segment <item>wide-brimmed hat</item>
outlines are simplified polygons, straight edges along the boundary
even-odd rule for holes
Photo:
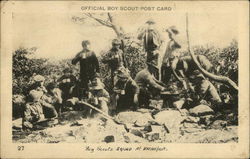
[[[90,44],[90,41],[88,40],[83,40],[82,42],[82,46],[85,46]]]
[[[146,21],[146,24],[155,24],[155,21],[152,19],[150,19]]]
[[[175,27],[177,26],[171,26],[165,30],[168,32],[174,34],[179,34],[179,32],[177,28]]]
[[[104,89],[104,85],[101,81],[99,77],[98,79],[96,76],[96,82],[91,81],[90,88],[89,86],[90,90],[97,90]]]
[[[31,97],[32,101],[34,101],[35,102],[40,100],[43,95],[43,92],[42,91],[32,90],[29,92],[29,96]]]
[[[117,69],[116,74],[119,78],[129,78],[130,76],[130,71],[124,67],[121,67]]]
[[[44,77],[40,75],[35,75],[37,76],[34,76],[33,80],[36,82],[40,82],[45,81],[45,78]]]
[[[117,39],[113,39],[112,41],[112,45],[121,45],[121,40]]]

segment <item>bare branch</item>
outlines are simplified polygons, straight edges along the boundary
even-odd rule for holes
[[[109,18],[109,19],[111,23],[113,22],[113,18],[109,12],[107,13]]]
[[[108,27],[112,27],[114,25],[112,23],[108,22],[93,16],[91,13],[84,13],[85,15],[95,20],[101,24]]]

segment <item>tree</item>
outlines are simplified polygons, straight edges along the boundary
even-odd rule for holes
[[[91,13],[85,13],[86,16],[93,19],[103,25],[107,27],[109,27],[114,30],[115,34],[116,32],[117,37],[122,39],[124,34],[124,31],[121,26],[118,25],[115,20],[113,15],[110,14],[112,13],[107,13],[107,14],[103,16],[103,14],[101,14],[103,19],[96,17],[97,16]]]

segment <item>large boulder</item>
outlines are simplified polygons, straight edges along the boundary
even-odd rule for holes
[[[65,124],[77,121],[78,120],[80,120],[87,117],[86,112],[87,111],[66,111],[68,112],[63,112],[60,117],[59,120],[60,118],[60,123]]]
[[[226,128],[227,124],[227,121],[221,120],[215,120],[210,126],[211,129],[221,129]]]
[[[163,111],[162,111],[154,115],[155,121],[156,121],[161,124],[164,124],[167,128],[169,131],[169,133],[179,133],[179,129],[181,125],[181,123],[184,119],[186,117],[181,116],[180,112],[176,110],[165,110]]]
[[[200,119],[199,123],[202,124],[206,125],[207,126],[211,124],[214,120],[215,116],[214,118],[214,115],[204,115],[206,116],[201,116]]]
[[[126,124],[132,124],[137,123],[138,125],[142,125],[142,126],[147,124],[149,122],[147,121],[152,121],[153,119],[150,113],[144,113],[138,112],[129,111],[125,112],[120,112],[115,118],[120,122]]]
[[[237,126],[232,126],[232,127],[225,129],[210,129],[202,131],[197,131],[193,128],[191,128],[197,132],[194,133],[187,133],[180,138],[177,142],[182,143],[225,143],[234,142],[238,142],[238,135]],[[187,131],[191,132],[190,129]]]
[[[18,118],[18,119],[12,121],[12,128],[17,129],[22,129],[22,118]]]
[[[197,116],[201,116],[205,115],[214,114],[213,108],[212,110],[209,106],[205,105],[199,105],[195,107],[190,109],[189,110],[190,115]]]

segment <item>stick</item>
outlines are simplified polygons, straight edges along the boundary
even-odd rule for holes
[[[81,104],[83,104],[97,111],[102,115],[103,115],[103,117],[107,118],[105,119],[110,119],[116,122],[117,124],[117,121],[112,117],[107,114],[101,110],[86,102],[82,101],[78,102]]]

